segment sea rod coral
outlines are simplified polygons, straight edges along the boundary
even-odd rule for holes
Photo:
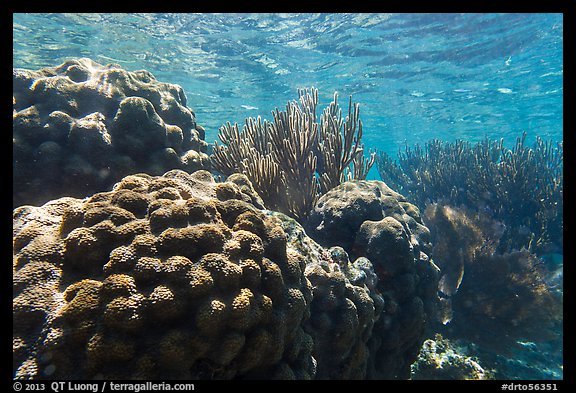
[[[470,209],[489,213],[506,225],[507,230],[500,244],[500,253],[525,248],[540,255],[562,250],[563,241],[563,142],[555,144],[537,137],[532,147],[525,146],[525,132],[511,149],[505,148],[502,140],[490,140],[487,136],[482,142],[475,144],[460,140],[450,143],[435,139],[427,142],[423,148],[418,145],[398,152],[398,164],[383,151],[377,155],[377,167],[382,179],[394,189],[402,193],[423,210],[428,202],[440,202],[455,206],[463,205]]]
[[[287,103],[285,112],[277,109],[272,112],[273,121],[247,118],[241,132],[238,125],[228,123],[220,128],[219,137],[222,144],[215,143],[211,158],[214,168],[226,176],[235,173],[244,173],[251,181],[268,208],[283,212],[301,221],[307,217],[320,196],[346,180],[354,179],[363,180],[376,159],[374,153],[368,160],[363,156],[362,133],[362,123],[359,117],[359,105],[349,100],[348,114],[344,120],[337,95],[327,108],[325,108],[318,123],[316,111],[318,100],[318,90],[314,88],[299,91],[299,102],[294,101]]]

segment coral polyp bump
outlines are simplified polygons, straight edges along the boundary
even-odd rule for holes
[[[178,85],[160,82],[148,71],[128,71],[115,64],[101,65],[88,58],[70,59],[59,66],[35,70],[13,69],[13,101],[14,207],[26,204],[38,205],[62,196],[86,197],[96,192],[105,191],[126,175],[141,172],[160,175],[171,169],[195,170],[210,169],[203,127],[197,124],[194,112],[188,106],[183,89]]]
[[[101,65],[85,57],[35,71],[14,69],[13,118],[14,175],[13,224],[13,378],[18,379],[413,379],[426,378],[486,379],[494,376],[439,335],[424,342],[433,329],[501,352],[517,349],[522,340],[556,340],[562,324],[562,290],[542,265],[559,266],[532,253],[551,255],[562,247],[562,148],[537,138],[534,148],[525,148],[525,133],[511,151],[488,139],[474,146],[462,141],[446,145],[437,139],[399,154],[399,165],[381,152],[377,163],[383,181],[365,180],[376,156],[364,157],[359,105],[349,100],[347,116],[343,118],[337,95],[321,114],[317,115],[318,89],[298,89],[298,100],[272,112],[272,121],[248,118],[242,129],[228,122],[221,129],[210,157],[203,133],[180,85],[160,82],[148,71],[128,71],[115,64]]]
[[[284,376],[288,372],[298,378],[311,378],[315,371],[311,352],[310,337],[302,330],[302,321],[309,316],[311,289],[304,275],[304,257],[290,250],[284,233],[278,223],[241,199],[216,198],[218,185],[206,171],[190,175],[177,170],[160,177],[132,174],[116,184],[113,191],[99,193],[85,200],[66,198],[50,202],[41,207],[22,207],[15,210],[14,241],[14,360],[16,378],[185,378],[247,378]],[[230,182],[226,184],[239,196],[243,195],[239,187]],[[159,209],[163,209],[161,224],[157,222]],[[249,222],[259,222],[260,226],[245,225]]]

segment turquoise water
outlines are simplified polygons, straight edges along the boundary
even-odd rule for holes
[[[377,149],[393,156],[406,145],[423,144],[433,138],[449,141],[461,139],[471,142],[503,138],[506,146],[512,147],[519,136],[526,132],[526,145],[531,146],[538,137],[555,142],[563,141],[563,14],[13,14],[13,67],[31,69],[57,66],[72,58],[88,57],[101,64],[116,63],[128,70],[148,69],[159,81],[180,84],[187,97],[187,105],[194,110],[197,122],[206,129],[206,142],[216,141],[219,127],[227,122],[244,124],[244,118],[261,116],[271,120],[271,111],[298,97],[297,89],[314,86],[319,89],[319,111],[329,104],[336,91],[345,109],[349,94],[360,104],[366,150]],[[504,370],[510,369],[529,379],[562,378],[562,348],[538,348],[513,361],[498,359]],[[380,178],[374,167],[369,178]]]
[[[72,57],[89,57],[102,64],[114,62],[129,70],[146,69],[163,82],[178,83],[183,87],[199,123],[206,128],[206,141],[210,143],[217,139],[218,128],[227,121],[242,123],[247,116],[271,118],[270,111],[297,97],[297,88],[314,86],[319,89],[319,108],[327,106],[336,90],[344,104],[350,94],[361,106],[361,118],[364,124],[364,142],[367,148],[378,148],[394,156],[399,148],[437,138],[448,141],[458,138],[476,142],[485,137],[502,138],[509,147],[525,130],[529,146],[537,135],[556,141],[563,140],[563,14],[13,14],[13,66],[32,69],[57,65]]]

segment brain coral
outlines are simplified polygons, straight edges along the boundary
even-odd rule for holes
[[[349,181],[333,189],[321,197],[305,225],[309,235],[324,247],[341,246],[352,259],[368,258],[378,277],[376,287],[383,296],[384,302],[382,314],[375,322],[368,345],[369,351],[367,378],[380,379],[408,379],[410,375],[410,365],[416,358],[424,338],[426,323],[436,317],[438,278],[439,270],[429,257],[431,249],[429,230],[424,226],[417,208],[381,181]]]
[[[138,174],[125,177],[111,191],[98,193],[83,200],[66,197],[49,202],[40,207],[23,206],[14,210],[13,243],[13,373],[15,378],[57,379],[92,378],[119,379],[147,379],[314,378],[316,370],[312,337],[302,328],[310,315],[311,287],[304,274],[307,261],[313,257],[290,243],[280,221],[255,207],[258,201],[246,178],[238,174],[225,183],[216,183],[209,173],[201,170],[191,175],[179,170],[172,170],[161,176]],[[351,295],[350,300],[361,298],[366,306],[371,302],[365,294]],[[369,309],[358,314],[371,316]]]
[[[189,108],[182,88],[178,85],[160,82],[149,72],[143,70],[131,72],[113,64],[103,66],[87,58],[68,60],[60,66],[35,70],[13,69],[13,182],[14,186],[13,207],[29,204],[40,205],[51,199],[63,196],[83,197],[108,189],[125,175],[141,172],[158,175],[175,168],[190,171],[208,168],[209,162],[203,128],[197,125],[194,112]]]

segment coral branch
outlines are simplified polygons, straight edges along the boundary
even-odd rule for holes
[[[367,159],[363,157],[362,132],[362,123],[359,118],[359,105],[349,100],[348,114],[344,120],[336,92],[332,103],[323,111],[318,124],[316,113],[318,98],[318,89],[298,89],[299,100],[287,103],[285,111],[280,111],[277,107],[272,113],[272,122],[251,118],[247,118],[241,132],[238,125],[227,123],[220,128],[219,138],[222,144],[215,142],[212,157],[213,168],[225,175],[241,172],[247,176],[268,207],[277,209],[298,219],[302,220],[307,217],[319,197],[348,179],[364,180],[375,161],[374,153]]]
[[[537,137],[532,149],[525,145],[525,132],[511,149],[504,148],[502,140],[493,141],[487,138],[482,142],[475,145],[459,140],[452,143],[444,143],[438,140],[431,140],[422,148],[417,145],[398,153],[398,164],[382,151],[377,156],[377,165],[381,178],[393,188],[405,194],[423,210],[427,202],[445,201],[456,206],[463,205],[493,214],[494,218],[504,221],[508,228],[503,244],[510,250],[526,248],[539,254],[562,248],[563,226],[562,222],[563,200],[563,146],[562,141],[555,146],[550,142]]]

